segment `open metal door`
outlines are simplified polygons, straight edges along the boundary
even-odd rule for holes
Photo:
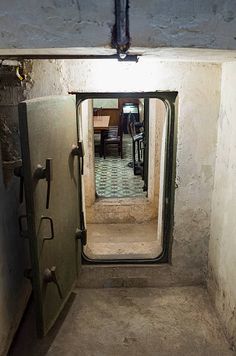
[[[59,96],[35,99],[19,103],[19,117],[22,152],[22,174],[24,181],[27,215],[27,229],[26,233],[29,239],[32,268],[32,278],[38,335],[42,337],[49,331],[67,300],[70,294],[77,276],[80,256],[80,245],[76,239],[76,230],[79,225],[78,198],[78,186],[80,182],[77,152],[77,132],[75,100],[73,96]]]

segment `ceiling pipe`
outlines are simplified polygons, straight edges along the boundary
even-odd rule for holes
[[[115,0],[115,24],[113,28],[112,37],[112,47],[117,49],[117,54],[120,60],[124,60],[126,58],[128,50],[130,48],[130,44],[129,21],[129,0]]]

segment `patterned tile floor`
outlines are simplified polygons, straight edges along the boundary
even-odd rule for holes
[[[108,148],[108,152],[106,158],[100,157],[96,154],[95,159],[96,190],[98,196],[101,197],[113,198],[134,197],[146,197],[146,192],[143,192],[143,181],[140,175],[136,176],[133,173],[133,168],[128,167],[128,163],[132,161],[132,141],[130,135],[124,135],[123,140],[123,150],[124,158],[122,159],[118,157],[117,146]]]

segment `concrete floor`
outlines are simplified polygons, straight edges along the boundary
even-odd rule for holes
[[[157,223],[149,222],[151,223],[134,224],[134,223],[126,224],[128,223],[116,224],[87,224],[87,243],[84,249],[85,255],[92,259],[133,259],[144,258],[148,259],[157,257],[162,252],[162,241],[157,239]]]
[[[14,346],[10,352],[9,356],[110,356],[168,356],[172,355],[189,356],[194,355],[211,356],[220,356],[235,355],[225,338],[210,302],[205,287],[171,287],[169,288],[128,288],[78,289],[65,318],[61,320],[47,337],[41,341],[36,339],[34,327],[32,327],[32,313],[29,312],[16,339]]]

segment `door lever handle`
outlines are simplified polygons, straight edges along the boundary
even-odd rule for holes
[[[15,176],[20,178],[20,184],[19,199],[20,205],[23,201],[24,189],[24,184],[23,167],[21,166],[19,166],[14,169],[14,174]]]
[[[45,284],[46,283],[54,283],[56,285],[58,293],[60,298],[63,299],[63,298],[60,286],[57,279],[56,274],[56,266],[52,266],[51,268],[46,268],[44,272],[44,276],[43,276]]]
[[[49,207],[50,197],[51,190],[52,172],[52,160],[51,158],[47,158],[46,161],[45,167],[43,167],[40,165],[37,166],[37,168],[34,173],[34,177],[37,179],[45,179],[47,183],[46,203],[46,209],[50,208]]]

